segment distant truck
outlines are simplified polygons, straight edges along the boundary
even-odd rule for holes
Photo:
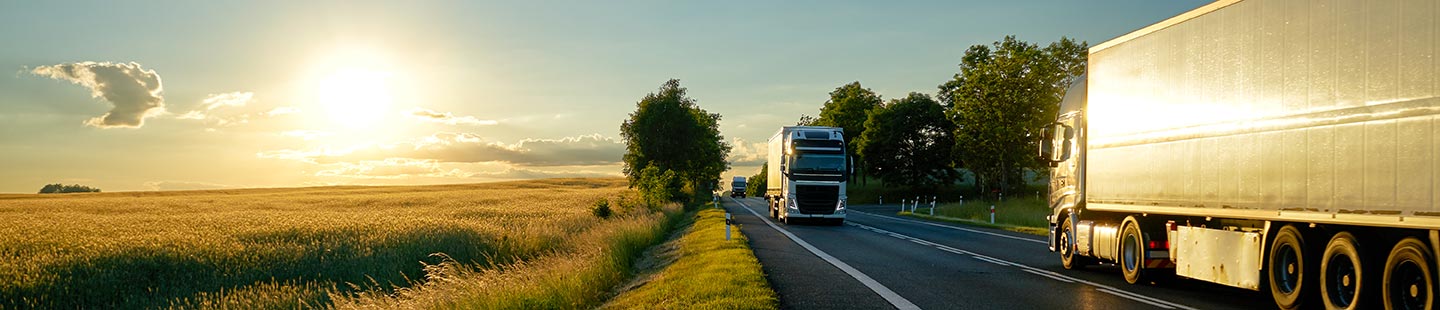
[[[773,135],[768,142],[767,187],[765,195],[769,205],[770,216],[788,224],[800,219],[813,219],[826,224],[841,225],[845,218],[847,180],[849,176],[851,165],[845,149],[845,140],[842,128],[810,126],[785,126]]]
[[[1173,275],[1253,290],[1268,290],[1281,309],[1434,308],[1437,293],[1436,258],[1440,253],[1440,74],[1436,34],[1437,12],[1431,0],[1423,11],[1388,1],[1337,0],[1310,6],[1305,2],[1221,0],[1101,44],[1089,49],[1088,73],[1065,93],[1056,121],[1044,131],[1039,155],[1050,162],[1050,245],[1067,269],[1097,262],[1115,263],[1129,283],[1147,282],[1147,277]]]
[[[735,198],[735,197],[744,198],[746,197],[746,188],[747,190],[746,178],[742,176],[734,176],[732,180],[731,185],[732,189],[730,197]]]

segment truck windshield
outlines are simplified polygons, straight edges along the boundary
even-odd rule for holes
[[[846,159],[843,153],[828,154],[824,153],[797,153],[793,158],[790,168],[791,172],[804,173],[842,173],[845,169],[846,163]]]

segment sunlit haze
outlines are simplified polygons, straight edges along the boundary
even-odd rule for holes
[[[113,191],[305,186],[347,184],[437,184],[559,177],[620,177],[623,147],[618,128],[637,101],[670,78],[679,78],[703,109],[722,115],[721,132],[733,146],[730,175],[754,175],[764,155],[764,141],[781,125],[793,125],[801,114],[816,115],[832,89],[855,80],[889,100],[913,91],[931,94],[954,74],[966,48],[1012,36],[1044,45],[1065,36],[1095,44],[1208,3],[1196,0],[1044,1],[786,2],[560,2],[538,1],[496,2],[142,2],[138,3],[47,1],[0,3],[0,67],[11,71],[0,83],[0,193],[32,193],[49,183],[83,184]]]

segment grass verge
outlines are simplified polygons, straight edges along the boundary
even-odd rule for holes
[[[933,216],[929,214],[928,206],[922,206],[915,210],[916,214],[905,211],[897,213],[902,215],[984,227],[994,228],[1036,235],[1048,235],[1048,222],[1044,219],[1051,211],[1042,198],[1017,198],[998,202],[982,201],[967,201],[963,203],[942,203],[937,206]],[[995,224],[989,223],[991,205],[995,206]]]
[[[777,295],[767,284],[760,266],[752,251],[748,248],[746,238],[737,227],[732,228],[732,240],[724,240],[724,211],[719,209],[705,209],[698,212],[692,225],[683,229],[682,235],[652,249],[646,260],[658,261],[652,273],[644,274],[628,285],[624,291],[600,308],[607,309],[772,309],[777,307]]]

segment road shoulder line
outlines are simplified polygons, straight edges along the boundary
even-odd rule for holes
[[[919,307],[882,284],[840,260],[817,248],[786,230],[781,228],[769,220],[768,216],[763,216],[751,209],[744,203],[734,198],[729,198],[748,212],[760,219],[770,227],[781,233],[813,254],[838,268],[876,293],[898,309],[905,310],[919,310]]]
[[[932,226],[989,235],[999,237],[1044,244],[1048,244],[1046,241],[1002,234],[966,228],[928,222],[881,215],[867,212],[857,211],[852,210],[848,213],[855,213],[899,221]]]

